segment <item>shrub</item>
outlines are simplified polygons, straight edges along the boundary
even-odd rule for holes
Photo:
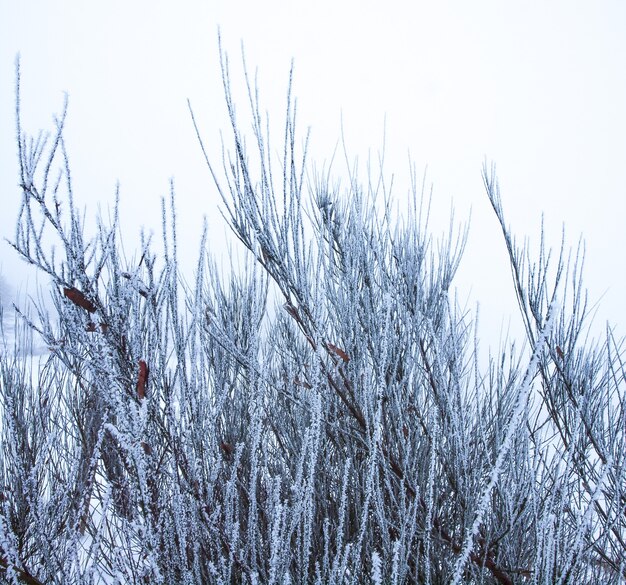
[[[224,91],[232,128],[232,146],[221,176],[206,159],[223,199],[223,214],[248,255],[246,267],[223,279],[202,243],[194,284],[187,287],[178,272],[175,201],[163,202],[163,257],[145,240],[138,260],[126,260],[121,251],[117,206],[110,225],[100,219],[89,237],[74,202],[63,132],[67,103],[51,137],[29,138],[20,127],[18,74],[18,142],[23,198],[13,248],[49,277],[53,317],[42,303],[18,336],[17,352],[4,350],[0,364],[0,572],[7,583],[468,583],[595,583],[626,580],[625,405],[623,347],[608,328],[602,342],[587,339],[588,303],[581,283],[582,255],[561,249],[556,263],[542,242],[537,260],[517,244],[506,225],[494,169],[483,169],[486,192],[502,228],[528,344],[525,352],[510,345],[481,366],[471,314],[461,311],[449,293],[466,241],[463,229],[438,242],[429,235],[427,205],[415,179],[403,222],[395,215],[382,173],[361,185],[352,175],[345,189],[335,188],[330,174],[305,181],[306,150],[299,152],[290,88],[280,169],[271,163],[269,138],[263,129],[257,91],[248,81],[255,147],[248,152],[232,99],[227,60],[223,60]],[[41,363],[23,357],[30,330],[51,350]]]

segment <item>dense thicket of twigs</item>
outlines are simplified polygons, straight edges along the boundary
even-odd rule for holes
[[[233,141],[222,175],[211,169],[224,200],[224,216],[249,254],[249,267],[223,281],[203,245],[194,284],[184,286],[178,272],[174,201],[163,204],[163,251],[158,258],[147,240],[133,262],[122,257],[117,216],[88,236],[74,202],[63,136],[65,108],[52,136],[29,138],[18,123],[22,199],[14,250],[49,276],[53,315],[40,303],[28,326],[50,349],[48,358],[37,363],[27,358],[27,330],[22,328],[15,351],[3,348],[0,369],[0,578],[7,583],[430,583],[616,583],[626,580],[625,375],[622,343],[608,330],[600,342],[587,339],[587,302],[581,281],[581,253],[552,255],[542,245],[537,259],[517,244],[506,226],[493,169],[484,169],[485,189],[502,227],[527,338],[526,350],[504,349],[482,368],[471,314],[460,311],[449,293],[465,242],[463,229],[438,242],[428,235],[427,210],[416,183],[403,218],[396,215],[382,174],[361,185],[353,175],[341,188],[328,175],[305,181],[305,157],[296,134],[293,102],[288,98],[282,166],[273,165],[254,86],[249,86],[254,145],[247,151],[230,93],[227,62],[224,77]]]

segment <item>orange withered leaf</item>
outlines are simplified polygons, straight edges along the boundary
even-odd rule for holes
[[[332,344],[328,343],[327,344],[327,348],[332,352],[342,359],[343,361],[347,363],[350,359],[348,355],[345,351],[338,347]]]
[[[86,310],[91,313],[96,312],[96,306],[80,291],[75,288],[71,287],[65,287],[63,290],[65,296],[72,302],[76,305]]]
[[[146,389],[148,381],[149,369],[145,361],[143,360],[139,360],[139,372],[137,384],[137,394],[139,399],[145,398],[146,394]]]
[[[561,360],[564,358],[564,354],[561,348],[557,344],[556,348],[556,352],[558,356]]]

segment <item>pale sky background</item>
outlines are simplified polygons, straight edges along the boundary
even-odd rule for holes
[[[563,223],[572,246],[582,233],[587,243],[586,282],[594,301],[603,296],[596,320],[600,326],[609,319],[624,334],[626,166],[626,3],[615,1],[386,1],[170,1],[0,0],[0,236],[12,238],[19,199],[14,113],[14,58],[21,51],[24,129],[34,132],[52,128],[52,114],[61,110],[64,90],[69,93],[70,105],[66,133],[77,199],[90,217],[113,202],[116,180],[121,184],[123,225],[127,246],[136,241],[141,225],[160,233],[160,196],[167,194],[169,177],[175,177],[185,274],[191,278],[200,238],[202,215],[208,216],[215,254],[223,253],[224,227],[217,210],[218,198],[195,138],[185,99],[191,98],[206,142],[219,165],[220,130],[227,130],[217,51],[218,25],[237,77],[242,40],[250,68],[258,67],[262,102],[281,122],[290,60],[295,59],[295,94],[298,99],[300,130],[311,127],[312,158],[319,165],[329,160],[339,137],[342,115],[348,154],[363,158],[380,150],[386,118],[386,166],[396,177],[396,197],[404,198],[409,155],[434,188],[435,233],[444,229],[451,203],[460,221],[472,214],[469,241],[457,282],[461,297],[471,306],[480,301],[483,343],[497,345],[501,324],[516,326],[514,298],[503,242],[483,188],[480,173],[485,158],[497,164],[505,212],[515,234],[537,243],[542,212],[549,242],[559,245]],[[26,279],[25,267],[4,241],[0,246],[0,267],[5,279],[15,287]],[[240,109],[246,107],[246,95],[235,92]],[[344,166],[336,164],[334,169],[345,177]]]

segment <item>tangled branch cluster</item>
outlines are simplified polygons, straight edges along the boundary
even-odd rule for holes
[[[494,172],[484,169],[485,188],[503,232],[530,351],[517,353],[513,344],[481,366],[471,314],[461,311],[449,294],[466,239],[463,229],[438,242],[428,234],[428,212],[415,179],[403,224],[395,217],[383,173],[361,186],[352,175],[347,188],[334,187],[329,175],[306,182],[305,151],[299,153],[291,89],[287,104],[282,165],[272,165],[255,87],[248,83],[253,125],[252,166],[231,96],[228,62],[222,63],[233,145],[221,176],[209,165],[224,201],[223,215],[251,258],[246,270],[223,279],[205,250],[205,232],[193,286],[183,285],[178,272],[174,202],[163,206],[163,255],[159,259],[146,241],[139,262],[126,261],[121,252],[117,210],[110,226],[99,221],[95,235],[88,237],[75,206],[63,136],[65,110],[51,139],[26,137],[18,118],[22,203],[13,248],[49,277],[55,316],[50,317],[42,304],[19,336],[16,351],[3,350],[0,365],[0,578],[13,584],[199,583],[599,583],[626,580],[625,376],[622,345],[608,328],[603,342],[593,343],[586,338],[587,303],[581,280],[581,254],[561,253],[555,263],[542,243],[538,259],[517,244],[506,225]],[[38,367],[24,357],[29,331],[41,336],[51,353]]]

